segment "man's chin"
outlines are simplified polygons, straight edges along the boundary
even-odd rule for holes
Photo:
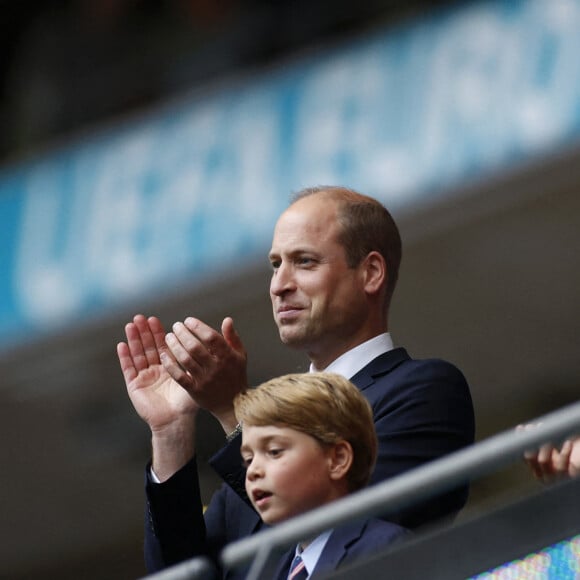
[[[305,342],[304,338],[301,334],[294,332],[288,332],[287,329],[281,329],[279,333],[280,339],[283,344],[291,348],[300,349],[304,347]]]

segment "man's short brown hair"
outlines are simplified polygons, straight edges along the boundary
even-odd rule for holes
[[[303,198],[313,195],[322,195],[338,203],[338,219],[341,231],[339,235],[339,241],[344,248],[348,267],[355,268],[372,251],[376,251],[382,255],[386,264],[388,277],[386,290],[385,307],[388,309],[397,282],[402,253],[402,246],[400,234],[397,226],[389,211],[377,200],[349,188],[338,186],[318,186],[303,189],[292,196],[292,204]]]

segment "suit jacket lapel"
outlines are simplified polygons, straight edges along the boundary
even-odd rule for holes
[[[279,580],[286,580],[293,560],[295,555],[296,550],[294,546],[293,548],[284,554],[280,560],[278,566],[274,575],[272,579]]]
[[[361,391],[374,383],[377,378],[391,371],[404,362],[411,359],[405,349],[400,347],[382,354],[374,359],[353,376],[351,380]]]
[[[263,529],[267,529],[268,527],[262,521],[259,515],[255,512],[247,514],[243,519],[243,524],[244,525],[240,526],[241,537],[247,536],[257,532]]]
[[[356,522],[358,523],[349,524],[342,526],[334,530],[328,540],[322,552],[313,572],[311,577],[315,578],[322,574],[336,570],[347,555],[350,547],[353,543],[360,539],[365,527],[365,522]]]

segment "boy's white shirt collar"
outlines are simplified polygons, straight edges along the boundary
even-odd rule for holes
[[[341,375],[348,379],[352,378],[355,374],[380,355],[394,349],[394,345],[390,333],[387,332],[372,338],[348,351],[335,360],[324,369],[316,369],[311,363],[310,368],[310,372],[315,372],[319,370],[336,373]]]

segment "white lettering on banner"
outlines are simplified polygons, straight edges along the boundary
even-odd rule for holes
[[[574,0],[557,0],[547,3],[543,0],[534,0],[524,16],[526,22],[524,26],[520,26],[520,60],[522,81],[518,88],[518,92],[513,98],[515,128],[528,148],[542,147],[562,138],[572,127],[579,114],[580,92],[580,74],[578,74],[578,57],[580,53],[580,4]]]
[[[196,277],[230,264],[268,242],[276,217],[292,190],[319,183],[341,183],[375,195],[392,207],[417,200],[487,169],[561,143],[580,130],[580,74],[577,63],[580,52],[580,0],[530,0],[526,2],[483,2],[399,29],[278,73],[274,81],[267,78],[160,111],[156,116],[40,164],[31,165],[22,192],[24,213],[13,280],[23,318],[49,324],[96,305],[117,300],[187,276]]]
[[[505,149],[512,146],[504,132],[510,128],[506,118],[510,113],[509,92],[512,81],[514,54],[513,43],[508,24],[490,7],[484,5],[456,19],[455,24],[434,48],[428,79],[426,104],[421,116],[425,133],[417,149],[418,165],[422,167],[422,175],[431,175],[437,171],[444,182],[453,179],[475,163],[484,165],[505,154]]]
[[[202,262],[216,263],[235,252],[237,244],[248,243],[246,232],[254,230],[265,220],[264,228],[269,233],[277,201],[271,190],[276,169],[270,162],[276,136],[273,109],[267,114],[266,104],[242,100],[232,108],[202,107],[193,115],[178,118],[162,126],[130,133],[103,150],[95,146],[86,148],[69,164],[46,164],[33,170],[28,182],[16,277],[22,309],[26,317],[42,323],[54,323],[78,310],[91,298],[114,300],[141,292],[167,278],[173,282],[192,266]]]
[[[361,174],[361,189],[379,197],[392,208],[401,203],[413,192],[418,192],[427,177],[418,157],[418,145],[421,141],[424,129],[421,117],[425,107],[427,72],[425,57],[429,54],[431,37],[421,33],[421,28],[414,30],[412,42],[402,43],[381,41],[369,54],[363,65],[358,67],[358,79],[366,103],[359,103],[361,125],[352,131],[358,137],[353,143],[353,155],[358,156],[358,168]]]
[[[152,132],[139,132],[109,150],[101,152],[101,171],[97,172],[91,199],[91,205],[88,217],[86,238],[84,242],[87,260],[88,286],[99,291],[105,288],[111,293],[134,293],[141,284],[150,283],[158,275],[159,263],[154,254],[163,248],[149,243],[151,238],[155,236],[154,221],[158,212],[156,195],[150,191],[151,167],[156,167],[159,161],[155,155],[156,135]]]
[[[220,207],[216,208],[218,213],[227,213],[232,223],[221,235],[234,236],[244,235],[248,231],[258,235],[259,226],[270,235],[279,206],[280,193],[278,186],[281,169],[280,149],[281,133],[280,124],[282,112],[277,109],[274,91],[265,91],[257,94],[247,95],[238,101],[230,119],[227,135],[228,146],[232,149],[232,155],[235,165],[234,180],[222,194]]]
[[[41,164],[32,171],[27,185],[34,194],[25,197],[18,257],[16,262],[15,281],[25,317],[40,323],[57,322],[69,316],[81,306],[84,297],[82,259],[79,254],[80,240],[85,222],[82,211],[86,205],[85,190],[78,188],[74,197],[62,193],[68,189],[62,171],[50,164]]]
[[[542,1],[531,2],[528,11],[503,14],[489,4],[480,6],[461,16],[442,38],[433,56],[432,82],[426,109],[424,142],[419,154],[420,164],[431,178],[436,174],[442,184],[469,174],[469,170],[492,166],[524,151],[532,152],[537,148],[546,148],[564,137],[565,129],[573,126],[578,115],[580,75],[569,73],[576,68],[577,56],[580,52],[580,36],[577,32],[580,21],[578,6],[573,10],[566,9],[566,19],[553,16],[571,5],[567,0],[556,1],[548,4]]]
[[[369,117],[367,111],[377,112],[378,97],[385,93],[378,83],[382,81],[381,74],[368,74],[370,68],[379,73],[373,57],[369,61],[366,54],[340,54],[329,62],[310,70],[302,88],[296,119],[296,139],[293,153],[296,176],[302,185],[333,183],[356,184],[348,183],[355,175],[360,178],[360,158],[376,140],[369,134],[374,126],[363,121]]]

